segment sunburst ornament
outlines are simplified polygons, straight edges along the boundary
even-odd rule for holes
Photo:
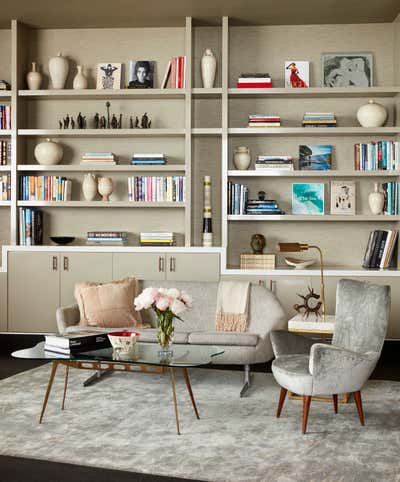
[[[297,313],[301,314],[303,319],[308,317],[312,312],[316,317],[321,316],[320,310],[322,305],[322,301],[317,301],[320,299],[320,295],[316,294],[313,288],[308,287],[309,292],[305,296],[298,294],[299,297],[303,300],[303,304],[295,304],[293,307]],[[302,309],[304,311],[302,314]]]

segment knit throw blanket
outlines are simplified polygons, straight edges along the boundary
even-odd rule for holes
[[[247,331],[249,290],[250,282],[222,281],[219,284],[217,299],[216,324],[216,331],[230,331],[243,332]]]

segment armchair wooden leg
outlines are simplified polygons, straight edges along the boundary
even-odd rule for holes
[[[333,399],[334,411],[336,415],[338,412],[338,395],[336,394],[334,394],[332,395]]]
[[[354,393],[354,398],[356,405],[360,421],[361,425],[364,426],[364,416],[362,403],[361,392],[359,391],[355,392]]]
[[[302,427],[302,433],[304,434],[306,433],[308,417],[310,406],[312,396],[303,396],[303,408]]]
[[[284,402],[286,397],[287,391],[287,389],[283,388],[281,388],[279,400],[277,412],[276,416],[277,416],[278,419],[280,417]]]

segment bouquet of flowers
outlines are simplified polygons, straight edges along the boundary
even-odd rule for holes
[[[172,342],[174,331],[173,320],[176,318],[183,321],[180,315],[188,308],[192,307],[192,299],[185,291],[181,291],[175,288],[160,288],[148,287],[142,291],[140,295],[135,298],[134,303],[137,311],[150,308],[156,313],[158,326],[157,339],[162,348],[165,353],[173,353],[168,349]]]

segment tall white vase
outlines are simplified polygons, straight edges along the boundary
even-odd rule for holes
[[[384,203],[384,195],[383,193],[379,191],[379,183],[375,182],[377,183],[374,183],[374,191],[369,194],[369,198],[368,199],[371,212],[375,215],[382,214]]]
[[[63,89],[68,75],[69,67],[68,59],[64,57],[59,52],[56,57],[50,58],[49,63],[49,71],[52,84],[54,89]]]
[[[201,62],[201,71],[203,86],[205,88],[213,88],[214,84],[216,72],[216,59],[211,49],[206,49],[202,57]]]
[[[84,178],[82,186],[83,195],[86,201],[93,201],[95,198],[97,194],[97,184],[96,177],[93,173],[89,173],[84,176]]]
[[[77,90],[86,89],[87,89],[88,83],[86,76],[83,73],[83,66],[79,65],[77,65],[77,73],[73,81],[73,89]]]
[[[37,66],[36,62],[32,62],[32,69],[27,75],[26,79],[28,87],[31,90],[39,90],[42,82],[42,74],[37,70]]]

